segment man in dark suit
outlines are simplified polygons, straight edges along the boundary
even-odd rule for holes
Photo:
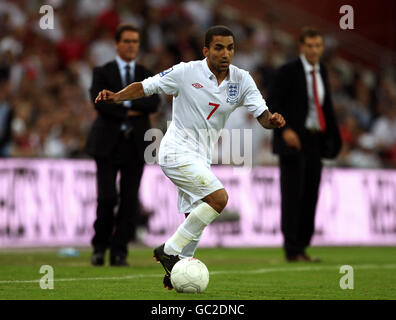
[[[8,80],[0,75],[0,157],[8,157],[10,153],[10,146],[12,138],[12,123],[14,116],[14,111],[11,104],[9,103],[10,99],[9,100],[10,86]]]
[[[92,240],[93,250],[91,261],[93,265],[99,266],[104,264],[105,249],[110,248],[110,266],[127,266],[128,242],[133,239],[139,210],[138,192],[144,165],[144,151],[149,142],[144,142],[144,134],[150,127],[148,114],[157,110],[160,100],[156,94],[150,97],[132,101],[127,101],[121,104],[109,105],[102,102],[93,103],[98,114],[87,140],[86,150],[95,160],[97,168],[97,190],[98,194],[97,207],[97,217],[94,224],[95,234]],[[134,81],[139,81],[153,75],[150,71],[135,62],[139,49],[140,40],[139,31],[135,26],[123,24],[119,26],[115,36],[117,56],[115,60],[108,63],[101,67],[96,67],[93,72],[93,80],[90,92],[93,102],[101,90],[109,88],[114,91],[118,91]],[[117,194],[116,179],[118,172],[120,172],[120,192]],[[114,211],[118,204],[118,208],[116,216]]]
[[[309,245],[314,231],[314,221],[322,168],[322,158],[332,158],[336,157],[341,147],[341,140],[333,109],[326,68],[320,61],[324,48],[322,33],[313,28],[306,27],[302,29],[300,40],[300,57],[288,63],[279,69],[271,86],[267,100],[272,112],[282,113],[287,121],[286,126],[280,129],[274,129],[273,151],[279,155],[281,198],[281,228],[284,239],[284,248],[287,261],[308,261],[313,262],[321,260],[309,257],[306,253],[306,249]]]

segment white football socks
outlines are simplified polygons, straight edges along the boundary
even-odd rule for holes
[[[214,210],[211,206],[204,202],[191,211],[191,212],[181,225],[178,228],[171,238],[166,241],[164,249],[165,253],[171,255],[177,255],[181,254],[184,248],[193,240],[199,238],[203,231],[205,227],[211,223],[219,214],[216,210]]]
[[[179,256],[181,259],[194,257],[194,254],[196,250],[198,245],[201,238],[202,233],[199,237],[192,240],[184,247],[181,253]]]

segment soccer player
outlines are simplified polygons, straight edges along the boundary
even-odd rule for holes
[[[246,107],[265,129],[281,128],[286,124],[281,114],[270,112],[254,81],[247,71],[238,68],[231,64],[235,47],[235,39],[231,30],[224,26],[213,26],[206,31],[203,53],[206,59],[200,61],[182,62],[163,72],[140,82],[135,82],[116,93],[103,89],[98,95],[95,101],[104,101],[110,103],[119,103],[126,100],[136,99],[157,93],[164,93],[173,96],[173,110],[172,121],[161,143],[158,156],[160,166],[167,177],[178,187],[178,211],[186,214],[186,218],[176,231],[164,244],[154,249],[154,256],[165,268],[164,286],[172,289],[170,274],[174,265],[182,258],[193,256],[203,231],[224,209],[228,200],[228,195],[222,184],[210,170],[211,152],[230,114],[238,107]]]

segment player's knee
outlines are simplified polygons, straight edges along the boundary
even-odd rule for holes
[[[226,206],[228,201],[228,195],[225,189],[220,189],[209,195],[202,200],[204,201],[208,204],[215,210],[219,213],[221,213]]]
[[[223,211],[227,204],[228,200],[228,194],[224,188],[223,191],[220,193],[219,194],[216,200],[216,204],[218,213],[221,213]]]

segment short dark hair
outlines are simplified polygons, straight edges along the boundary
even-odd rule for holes
[[[115,34],[115,40],[117,43],[120,42],[122,34],[125,31],[130,31],[137,32],[139,35],[140,37],[140,29],[135,26],[131,24],[126,24],[126,23],[124,24],[120,24],[117,28]]]
[[[319,30],[314,27],[310,26],[306,26],[301,29],[299,39],[300,43],[304,43],[306,37],[313,38],[311,37],[316,37],[318,36],[323,37],[323,34]]]
[[[221,25],[211,26],[206,32],[205,37],[205,44],[204,42],[205,47],[209,48],[210,46],[210,44],[214,36],[232,36],[235,42],[235,38],[233,32],[228,27]]]

